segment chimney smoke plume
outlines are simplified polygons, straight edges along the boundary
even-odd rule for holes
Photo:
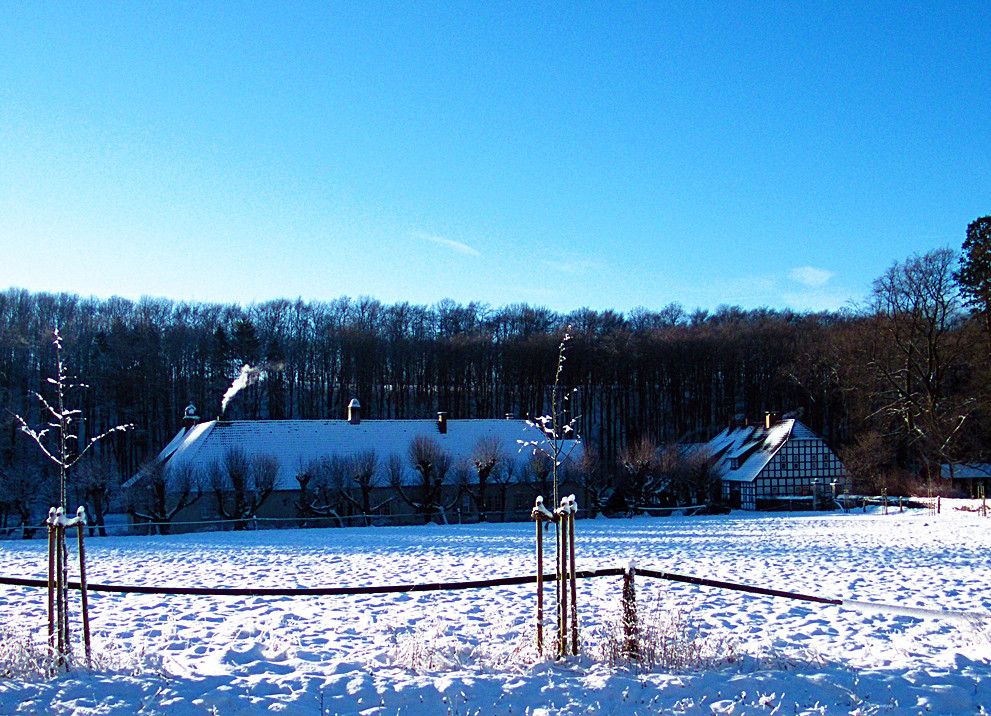
[[[265,364],[253,367],[247,364],[243,365],[240,372],[226,392],[223,397],[221,405],[221,415],[224,414],[229,403],[241,390],[264,380],[267,378],[269,373],[281,371],[285,365],[281,363],[275,364]]]

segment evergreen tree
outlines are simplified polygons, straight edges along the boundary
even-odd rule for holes
[[[968,225],[966,238],[963,244],[963,255],[960,269],[955,275],[967,302],[983,319],[988,349],[988,357],[991,361],[991,216],[984,216]]]

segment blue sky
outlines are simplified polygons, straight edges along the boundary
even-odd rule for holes
[[[938,247],[960,248],[968,222],[991,212],[991,45],[984,34],[989,14],[985,3],[484,3],[365,3],[52,2],[6,7],[0,27],[0,288],[249,303],[279,297],[316,300],[368,294],[386,302],[482,301],[497,306],[523,301],[557,310],[659,308],[675,300],[690,308],[726,304],[807,310],[835,309],[864,296],[872,281],[894,261]]]

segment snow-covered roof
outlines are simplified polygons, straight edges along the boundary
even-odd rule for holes
[[[762,426],[747,426],[726,429],[707,443],[696,447],[696,449],[707,449],[714,458],[723,480],[735,482],[751,482],[758,476],[784,444],[790,440],[821,440],[812,430],[796,419],[784,419],[767,428]],[[734,459],[739,466],[732,470]]]
[[[983,463],[956,463],[952,465],[952,474],[951,471],[951,465],[945,463],[941,467],[941,473],[943,478],[970,479],[986,479],[991,477],[991,464]]]
[[[333,455],[347,456],[374,449],[382,464],[393,454],[398,454],[406,463],[410,442],[419,435],[432,438],[457,461],[470,458],[477,442],[482,436],[499,440],[507,457],[527,460],[535,448],[529,447],[520,452],[520,441],[549,445],[543,432],[522,420],[479,419],[446,421],[446,432],[440,433],[436,419],[409,420],[365,420],[355,424],[344,420],[263,420],[211,421],[198,424],[187,431],[181,431],[158,456],[170,469],[188,462],[202,469],[221,461],[229,449],[239,447],[247,456],[272,455],[279,461],[279,474],[276,481],[276,490],[296,490],[299,486],[296,477],[310,461]],[[407,465],[407,472],[412,479],[412,469]]]

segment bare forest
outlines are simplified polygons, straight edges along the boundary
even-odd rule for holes
[[[566,329],[571,336],[560,382],[573,396],[568,408],[605,481],[624,472],[623,456],[645,441],[658,445],[707,439],[737,417],[760,419],[766,410],[797,416],[837,449],[857,479],[880,484],[901,475],[924,474],[947,460],[983,460],[988,442],[989,332],[986,309],[959,279],[960,256],[947,248],[897,262],[875,282],[865,303],[836,313],[809,313],[730,307],[689,311],[674,303],[660,310],[636,309],[627,314],[583,309],[564,315],[524,303],[497,308],[447,300],[428,306],[344,297],[328,302],[277,300],[246,306],[193,303],[154,298],[137,301],[33,293],[13,288],[0,293],[0,470],[4,501],[21,504],[15,495],[37,492],[49,468],[18,431],[15,415],[35,424],[41,419],[31,391],[45,394],[57,360],[51,334],[58,327],[65,364],[85,385],[73,398],[84,419],[78,423],[81,441],[122,423],[134,428],[111,435],[78,470],[78,485],[96,499],[108,499],[113,487],[156,454],[178,431],[185,406],[193,402],[204,420],[220,416],[224,392],[244,365],[266,366],[267,378],[243,390],[223,411],[227,419],[343,419],[350,399],[358,398],[368,419],[431,417],[444,410],[451,419],[540,416],[548,412],[559,344]]]

